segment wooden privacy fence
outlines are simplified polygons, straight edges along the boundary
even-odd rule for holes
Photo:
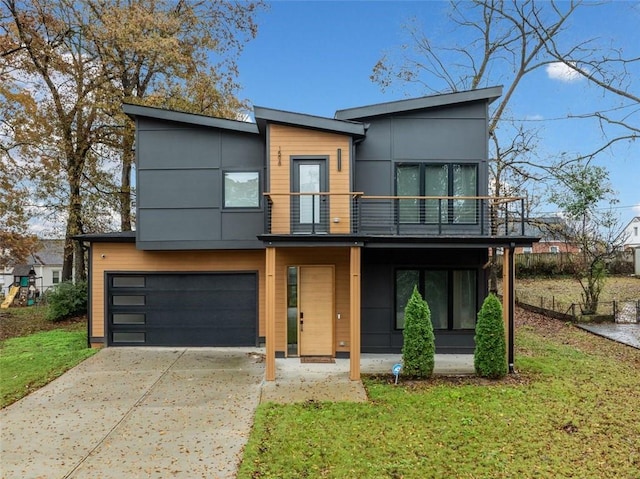
[[[581,256],[577,253],[519,253],[514,255],[514,262],[517,276],[555,275],[570,275],[575,273],[575,265],[581,261]],[[617,256],[607,262],[607,268],[610,274],[629,274],[633,272],[633,258],[627,252],[620,252]],[[497,255],[496,262],[500,272],[503,264],[503,255]]]
[[[517,304],[525,309],[543,314],[558,319],[574,321],[579,319],[582,315],[583,303],[576,303],[558,300],[555,296],[548,297],[535,295],[516,289],[515,294],[515,300]],[[599,302],[597,315],[605,319],[615,320],[616,323],[640,323],[640,300],[628,300],[626,301],[603,301]]]

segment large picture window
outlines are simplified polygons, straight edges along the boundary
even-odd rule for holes
[[[477,222],[477,200],[469,198],[477,196],[478,187],[477,174],[477,164],[445,164],[417,163],[415,164],[397,164],[396,169],[396,196],[423,196],[454,197],[447,200],[429,199],[421,200],[413,198],[399,201],[398,215],[400,223],[424,223],[428,224],[447,223],[473,224]]]
[[[230,172],[224,172],[224,208],[258,208],[260,204],[259,172]]]
[[[433,327],[437,330],[457,330],[474,329],[478,310],[477,299],[477,270],[398,269],[395,275],[395,329],[404,329],[404,309],[412,293],[414,286],[418,286],[419,291],[429,305]]]

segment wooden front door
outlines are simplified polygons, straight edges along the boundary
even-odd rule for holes
[[[299,341],[300,356],[334,356],[334,333],[333,329],[334,305],[334,266],[301,266],[300,270],[299,287],[299,303],[298,307],[300,342]]]

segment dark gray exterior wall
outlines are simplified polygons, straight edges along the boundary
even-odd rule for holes
[[[400,353],[403,342],[402,331],[395,329],[395,273],[397,269],[406,268],[460,268],[477,270],[478,286],[477,295],[479,308],[483,299],[488,293],[487,273],[483,266],[488,261],[488,252],[487,248],[454,250],[440,249],[388,249],[364,248],[362,253],[361,316],[361,335],[362,353]],[[474,349],[474,331],[435,331],[437,353],[459,353],[472,354]]]
[[[262,248],[264,244],[255,237],[264,232],[264,207],[262,198],[265,176],[265,152],[264,139],[258,134],[231,131],[146,118],[138,118],[137,125],[137,247],[144,250],[213,249],[247,249]],[[259,171],[261,180],[260,209],[223,209],[223,171]]]
[[[395,194],[395,185],[394,164],[404,162],[477,162],[479,166],[478,170],[479,196],[486,195],[488,190],[488,166],[487,101],[470,103],[388,116],[357,119],[370,125],[367,131],[367,137],[356,146],[355,176],[355,190],[363,192],[367,195],[384,195],[391,196]]]

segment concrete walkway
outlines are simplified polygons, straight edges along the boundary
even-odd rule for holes
[[[635,348],[640,349],[640,323],[626,323],[622,324],[614,323],[601,323],[599,324],[577,324],[578,327],[592,333],[621,343]]]
[[[347,401],[362,402],[367,401],[366,393],[361,381],[349,381],[349,359],[336,359],[334,363],[324,364],[302,364],[298,358],[276,359],[276,382],[264,382],[262,390],[261,402],[291,403],[311,400],[322,401]],[[473,355],[436,354],[434,374],[459,375],[474,374]],[[401,355],[371,354],[361,354],[361,373],[366,374],[383,374],[393,377],[391,370],[394,364],[401,362]]]
[[[255,408],[259,401],[264,366],[242,349],[196,349],[106,348],[48,385],[0,411],[2,479],[69,478],[233,478],[252,424]]]

